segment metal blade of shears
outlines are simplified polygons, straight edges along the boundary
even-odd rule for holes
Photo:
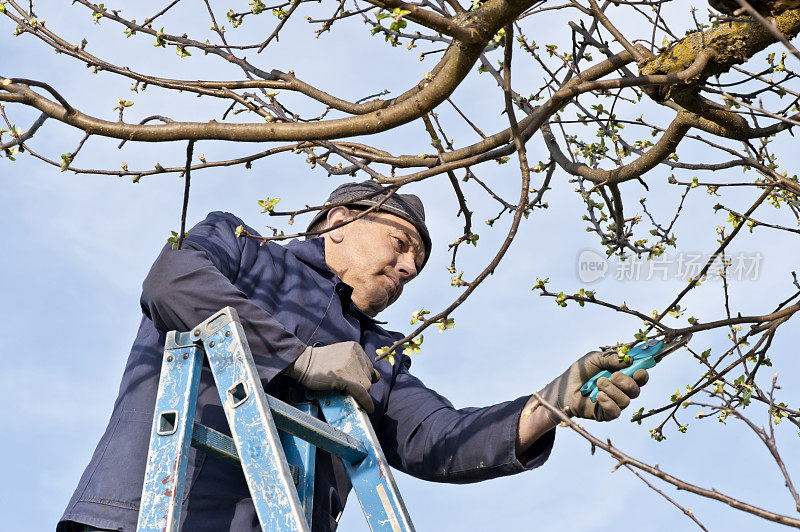
[[[662,348],[658,354],[654,355],[656,362],[660,362],[665,356],[686,345],[692,339],[692,333],[684,333],[686,334],[677,335],[665,340],[665,342]]]

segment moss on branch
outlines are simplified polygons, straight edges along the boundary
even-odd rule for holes
[[[726,72],[734,65],[744,63],[754,55],[777,41],[768,30],[755,20],[728,22],[702,32],[694,32],[673,43],[665,51],[639,65],[641,75],[678,73],[684,70],[693,63],[699,52],[705,48],[712,48],[717,52],[715,57],[707,66],[700,77],[705,77]],[[773,19],[777,29],[789,39],[794,38],[800,31],[800,9],[786,11]]]

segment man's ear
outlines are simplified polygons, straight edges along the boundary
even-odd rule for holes
[[[343,206],[339,206],[329,210],[327,214],[327,227],[332,227],[345,221],[351,217],[349,209]],[[333,242],[338,244],[342,242],[346,232],[344,227],[339,227],[326,233]]]

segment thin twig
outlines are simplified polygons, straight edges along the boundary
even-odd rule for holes
[[[177,248],[181,250],[181,248],[185,233],[188,204],[190,185],[190,175],[192,158],[195,140],[190,140],[187,145],[186,154],[186,164],[184,173],[185,183],[180,227],[180,231],[177,240]]]

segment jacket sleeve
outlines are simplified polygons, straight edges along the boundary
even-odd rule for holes
[[[542,465],[549,456],[555,439],[555,429],[544,434],[518,459],[515,452],[515,443],[519,419],[528,396],[488,407],[455,409],[449,401],[429,388],[408,372],[408,362],[405,358],[397,374],[389,396],[381,428],[380,439],[384,452],[391,465],[413,476],[427,480],[452,483],[470,483],[522,472]]]
[[[255,259],[259,249],[259,243],[252,239],[235,237],[235,228],[243,222],[231,214],[215,212],[190,230],[179,250],[166,245],[153,265],[143,284],[141,303],[143,312],[161,332],[172,330],[187,331],[225,306],[231,306],[237,310],[261,378],[269,381],[294,361],[307,346],[288,331],[266,311],[258,306],[235,284],[240,272],[246,272]]]

